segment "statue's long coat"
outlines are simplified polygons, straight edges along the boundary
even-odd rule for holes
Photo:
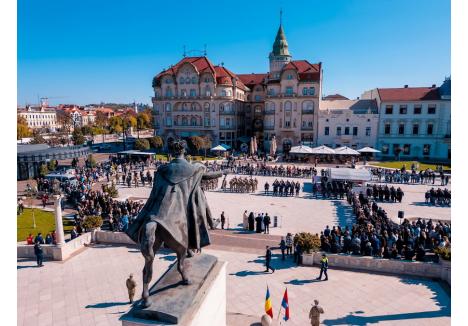
[[[212,217],[203,191],[200,186],[201,181],[206,169],[201,163],[191,164],[181,157],[173,160],[167,165],[160,166],[155,174],[155,181],[149,198],[145,205],[138,215],[136,219],[129,227],[126,233],[137,243],[140,243],[145,224],[150,221],[156,221],[159,227],[165,228],[179,244],[191,249],[197,249],[210,244],[210,240],[208,232],[208,225],[212,227]]]

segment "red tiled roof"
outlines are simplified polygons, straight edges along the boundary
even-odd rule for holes
[[[440,99],[438,88],[426,87],[409,87],[405,88],[377,88],[381,101],[385,102],[390,101],[410,101],[429,100],[436,100]]]
[[[323,97],[323,100],[348,100],[350,99],[346,97],[341,95],[342,94],[332,94],[334,95],[330,95]]]
[[[215,73],[217,84],[224,85],[232,85],[232,78],[237,78],[237,87],[238,87],[244,90],[247,90],[247,88],[239,77],[235,74],[223,66],[215,66],[214,69],[215,69]]]
[[[261,84],[263,84],[265,80],[265,78],[269,75],[265,73],[252,73],[250,74],[239,74],[237,75],[239,78],[245,85],[250,86]]]
[[[297,71],[299,76],[299,80],[303,81],[305,80],[320,81],[321,67],[321,63],[316,64],[312,64],[305,60],[293,60],[283,67],[283,71],[288,69],[292,69]]]
[[[214,73],[214,67],[212,63],[210,62],[208,58],[203,56],[204,57],[186,57],[181,60],[175,65],[166,70],[163,71],[156,76],[156,78],[158,78],[164,75],[175,75],[180,66],[186,63],[189,63],[193,64],[198,71],[199,73],[204,71],[209,70]]]

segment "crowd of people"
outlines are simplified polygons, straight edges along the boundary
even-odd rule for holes
[[[400,224],[393,222],[386,213],[376,202],[365,196],[349,193],[347,200],[352,206],[357,221],[351,228],[347,225],[344,229],[339,226],[334,226],[331,230],[328,225],[320,234],[321,248],[325,252],[372,256],[386,258],[425,261],[427,252],[431,252],[438,247],[450,247],[451,233],[451,227],[449,223],[445,222],[421,219],[414,221],[405,220]]]
[[[441,186],[448,185],[450,179],[450,175],[446,174],[442,169],[438,169],[438,171],[432,171],[431,169],[421,170],[418,173],[415,168],[409,171],[404,167],[401,169],[397,169],[393,170],[389,169],[377,168],[371,169],[371,172],[375,179],[381,182],[391,183],[420,184],[435,184],[437,178],[439,178]]]
[[[320,183],[316,182],[312,182],[312,196],[317,199],[320,193],[322,198],[331,199],[344,199],[344,196],[349,189],[351,189],[351,184],[346,181],[328,181],[328,177],[322,177]]]
[[[317,170],[313,167],[300,167],[292,165],[282,166],[284,165],[268,165],[264,163],[235,163],[229,167],[231,172],[238,174],[242,174],[264,176],[284,177],[291,178],[311,178],[312,176],[317,174]]]
[[[256,217],[253,211],[248,214],[246,209],[243,214],[243,229],[251,231],[255,231],[257,233],[262,233],[269,234],[269,230],[270,226],[272,223],[271,217],[266,213],[258,213]]]
[[[287,181],[275,179],[271,186],[273,196],[299,196],[301,185],[298,181],[296,182],[287,180]],[[265,194],[269,194],[270,190],[270,185],[268,181],[264,184],[264,188]]]
[[[232,192],[249,193],[255,192],[257,190],[258,184],[258,180],[255,178],[249,177],[251,178],[243,177],[235,177],[227,181],[227,177],[226,174],[222,181],[221,188],[224,192],[228,190]],[[229,182],[229,188],[226,187]]]
[[[401,203],[404,196],[404,193],[400,187],[395,188],[394,186],[388,187],[388,185],[382,185],[372,184],[374,185],[367,184],[366,194],[368,198],[373,198],[374,201],[378,201],[382,202],[384,201],[389,202],[393,202],[393,203],[397,202]]]
[[[446,188],[444,189],[439,188],[436,190],[433,188],[429,189],[431,190],[426,191],[425,196],[425,203],[432,205],[446,206],[450,206],[451,204],[451,191]]]

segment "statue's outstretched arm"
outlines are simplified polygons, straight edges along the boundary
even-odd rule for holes
[[[208,172],[203,174],[202,178],[203,180],[207,180],[219,178],[223,175],[223,172],[221,171],[216,171],[212,172]]]

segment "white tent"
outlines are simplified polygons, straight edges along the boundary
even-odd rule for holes
[[[364,169],[339,168],[329,168],[328,171],[329,171],[329,175],[331,180],[342,181],[370,181],[372,177],[370,170]]]
[[[308,146],[302,145],[298,145],[300,146],[293,146],[289,152],[291,154],[312,154],[312,148]]]
[[[361,153],[379,153],[380,151],[375,149],[371,147],[365,147],[363,148],[362,148],[358,150],[357,151]]]
[[[311,154],[335,154],[335,151],[333,149],[323,145],[311,149]]]
[[[226,148],[222,147],[224,146],[219,145],[210,149],[212,150],[210,151],[224,151],[222,152],[226,151]]]
[[[341,155],[359,155],[361,154],[357,151],[353,149],[346,146],[344,146],[335,149],[336,154]]]

